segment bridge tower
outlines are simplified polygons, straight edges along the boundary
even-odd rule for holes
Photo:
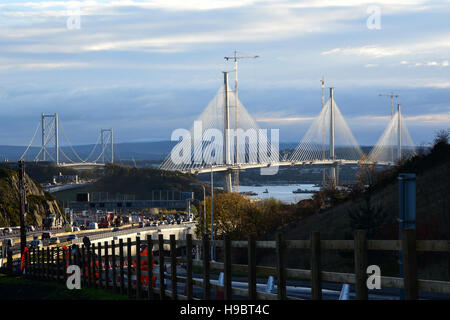
[[[53,114],[47,114],[41,113],[41,122],[42,144],[41,150],[42,154],[42,160],[46,162],[46,157],[47,147],[53,135],[54,140],[55,156],[55,161],[58,166],[59,162],[59,122],[57,113]],[[46,118],[53,119],[49,122],[53,121],[53,126],[54,132],[46,133],[46,127],[47,123]],[[52,129],[50,127],[49,131]]]
[[[331,161],[336,159],[335,152],[335,112],[334,107],[335,109],[334,102],[334,88],[330,86],[330,142],[330,157]],[[330,169],[330,183],[332,187],[336,187],[338,183],[337,178],[337,173],[338,167],[334,163]]]
[[[228,72],[223,72],[224,76],[224,123],[224,164],[229,165],[231,164],[230,147],[229,135],[230,131],[230,110],[228,90]],[[227,192],[232,192],[232,172],[229,170],[225,172],[224,190]]]
[[[102,162],[105,163],[105,155],[107,148],[108,150],[108,144],[111,154],[111,163],[114,163],[114,138],[113,129],[111,128],[109,129],[101,129],[101,134],[102,158]]]

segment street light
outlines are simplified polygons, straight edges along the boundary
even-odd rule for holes
[[[206,203],[206,193],[205,188],[203,184],[191,183],[190,186],[201,186],[203,188],[203,192],[204,198],[203,196],[204,206],[204,234],[206,234]]]

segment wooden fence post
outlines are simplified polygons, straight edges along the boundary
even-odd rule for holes
[[[127,238],[127,294],[130,299],[132,295],[132,262],[131,243],[131,238]]]
[[[7,251],[7,265],[8,275],[11,276],[13,275],[13,265],[12,250],[8,248]]]
[[[232,272],[231,267],[232,263],[231,258],[231,240],[229,235],[225,235],[224,238],[223,242],[224,248],[224,299],[227,300],[231,300],[232,298]]]
[[[193,297],[193,293],[192,272],[192,235],[187,233],[186,238],[186,242],[187,260],[187,264],[186,268],[187,272],[187,280],[186,284],[187,290],[187,299],[192,301]]]
[[[60,247],[56,247],[56,258],[57,270],[56,275],[57,273],[57,281],[59,282],[61,278],[61,269],[60,252]]]
[[[116,292],[117,292],[117,281],[116,262],[116,258],[115,251],[116,249],[114,240],[112,240],[111,243],[111,255],[112,273],[112,283],[113,291]]]
[[[402,233],[402,245],[403,267],[404,278],[405,300],[418,300],[417,268],[416,249],[416,244],[415,229],[404,229]]]
[[[147,235],[147,254],[148,274],[148,299],[152,300],[154,299],[153,284],[153,260],[152,256],[153,248],[153,241],[151,235]]]
[[[36,250],[34,247],[32,250],[32,274],[33,278],[36,278]]]
[[[140,237],[136,237],[136,248],[135,246],[136,254],[136,295],[137,299],[140,299],[142,295],[141,290],[142,286],[141,288],[141,259],[140,250],[141,244]]]
[[[278,299],[281,300],[285,300],[287,299],[286,294],[286,277],[285,275],[286,273],[284,261],[285,245],[283,234],[279,232],[276,237],[276,243],[277,265],[277,274],[278,280],[277,291]]]
[[[99,283],[98,284],[97,278],[98,272],[98,263],[97,265],[98,258],[98,254],[96,257],[96,246],[94,242],[92,245],[91,243],[92,251],[91,250],[92,258],[92,271],[94,284],[94,288],[97,288]]]
[[[41,250],[38,246],[37,250],[37,254],[36,261],[37,259],[36,268],[36,278],[39,279],[41,278]]]
[[[62,280],[65,284],[66,283],[67,273],[67,261],[66,254],[68,251],[68,249],[62,248]]]
[[[311,254],[311,292],[313,300],[321,300],[322,298],[321,270],[321,258],[320,233],[316,231],[312,231],[310,240]]]
[[[204,300],[210,300],[211,294],[209,267],[210,263],[209,261],[210,257],[209,258],[210,252],[210,248],[208,235],[204,234],[202,243],[203,259],[203,286]]]
[[[172,299],[174,300],[178,300],[177,289],[177,275],[176,264],[177,266],[176,257],[176,249],[177,251],[175,236],[174,234],[170,235],[170,244],[171,264],[171,269]]]
[[[85,267],[86,265],[85,249],[85,245],[84,244],[82,245],[81,246],[80,263],[82,272],[82,276],[81,278],[82,284],[83,286],[87,286],[87,282],[86,275],[87,271]]]
[[[123,239],[119,239],[119,259],[120,267],[119,265],[120,273],[120,294],[124,294],[125,291],[124,286],[124,256],[123,243]]]
[[[103,264],[102,251],[102,247],[101,242],[98,242],[97,246],[98,258],[98,275],[99,287],[101,288],[104,286],[102,278],[103,270]]]
[[[159,234],[158,237],[159,243],[158,241],[159,259],[159,272],[160,280],[159,278],[160,288],[159,286],[160,292],[160,300],[164,300],[165,298],[165,287],[164,280],[165,276],[164,275],[164,239],[162,234]]]
[[[367,277],[367,234],[366,230],[356,230],[354,238],[354,252],[355,274],[355,282],[356,300],[368,300]]]
[[[256,272],[256,237],[254,234],[250,234],[248,238],[248,282],[249,286],[248,297],[249,300],[255,300],[257,299]]]
[[[105,241],[104,244],[105,255],[104,261],[105,259],[105,288],[108,289],[109,289],[109,254],[108,249],[109,251],[108,241]]]
[[[48,280],[53,280],[53,270],[51,270],[52,267],[50,263],[50,250],[47,246],[46,255],[46,260],[45,271],[46,273],[45,278]],[[59,279],[58,280],[59,282]]]
[[[87,246],[86,248],[86,252],[87,268],[88,277],[87,281],[90,288],[92,285],[92,259],[91,246]]]

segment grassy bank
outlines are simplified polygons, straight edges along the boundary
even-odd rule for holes
[[[90,288],[83,288],[79,290],[68,290],[64,283],[59,283],[47,281],[39,281],[27,279],[20,277],[8,277],[0,273],[0,300],[127,300],[127,295],[120,295],[109,291]]]

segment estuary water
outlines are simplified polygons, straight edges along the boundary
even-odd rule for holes
[[[321,187],[314,186],[314,184],[291,184],[287,185],[275,185],[255,186],[251,186],[239,185],[239,192],[247,192],[252,191],[258,194],[250,197],[253,198],[266,199],[270,198],[274,198],[283,202],[287,204],[296,203],[301,200],[310,199],[313,195],[313,193],[296,193],[291,192],[297,189],[309,190],[314,191],[319,191]],[[263,193],[267,189],[268,193]]]

